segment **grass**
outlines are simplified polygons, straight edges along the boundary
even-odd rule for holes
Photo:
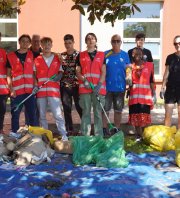
[[[145,144],[143,141],[139,142],[136,142],[134,137],[132,137],[126,136],[125,139],[125,151],[130,152],[132,152],[140,154],[140,153],[153,152],[154,150],[154,149],[150,147],[151,146]]]

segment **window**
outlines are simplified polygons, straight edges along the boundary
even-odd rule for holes
[[[17,39],[18,32],[17,34],[18,21],[17,14],[14,14],[10,17],[4,16],[0,18],[0,29],[2,36],[1,43],[1,47],[5,49],[6,49],[7,52],[14,51],[17,49],[17,43],[18,37]]]
[[[137,4],[140,9],[141,9],[141,13],[137,12],[133,15],[129,17],[125,20],[123,22],[123,39],[124,43],[123,44],[123,48],[127,51],[135,46],[135,37],[137,33],[144,33],[146,36],[145,44],[144,47],[150,50],[151,50],[154,61],[155,71],[155,75],[160,75],[161,55],[161,27],[162,15],[161,17],[162,4],[159,2],[147,2],[145,3],[139,3]]]
[[[124,37],[127,38],[135,38],[136,34],[140,32],[146,33],[145,34],[148,39],[149,38],[159,38],[160,36],[160,22],[124,22]]]
[[[160,1],[154,2],[155,1],[150,1],[146,2],[136,4],[141,10],[141,12],[135,12],[135,14],[129,17],[125,20],[117,21],[113,28],[110,23],[102,23],[97,20],[93,26],[91,26],[86,16],[81,16],[81,50],[86,50],[86,45],[84,41],[85,35],[89,32],[93,32],[96,34],[98,41],[98,49],[104,51],[110,49],[111,47],[110,41],[113,34],[120,34],[123,40],[122,47],[123,50],[127,51],[132,48],[136,46],[135,41],[135,34],[142,32],[146,34],[146,38],[144,47],[151,50],[153,56],[155,67],[155,76],[160,75],[161,55],[161,40],[162,8],[162,4]]]

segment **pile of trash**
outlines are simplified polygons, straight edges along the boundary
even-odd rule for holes
[[[72,154],[73,163],[76,165],[95,164],[97,166],[101,166],[110,168],[115,167],[128,167],[128,161],[125,156],[124,145],[124,137],[123,132],[119,132],[108,139],[104,139],[103,137],[99,136],[82,136],[70,137],[68,141],[63,141],[57,138],[57,139],[53,138],[52,132],[44,129],[40,127],[31,127],[25,128],[27,127],[22,128],[16,133],[11,133],[9,136],[5,135],[0,136],[0,151],[1,160],[7,161],[7,159],[13,161],[15,165],[20,165],[27,166],[31,164],[39,164],[45,161],[50,161],[55,152],[61,153]]]
[[[41,135],[37,134],[33,134],[33,132],[32,128],[23,127],[17,132],[19,133],[10,133],[9,135],[5,135],[1,134],[0,137],[0,153],[1,159],[2,161],[6,161],[13,160],[15,165],[18,165],[27,166],[31,164],[39,164],[45,161],[51,161],[50,157],[51,158],[54,154],[55,152],[51,147],[52,141],[49,141],[48,137],[51,137],[48,135],[47,137],[47,134],[43,133]],[[43,128],[37,127],[41,129]]]
[[[180,130],[176,131],[176,127],[168,127],[161,125],[155,125],[146,127],[143,133],[143,141],[141,145],[137,144],[135,145],[130,142],[132,140],[124,140],[124,136],[122,131],[120,131],[109,138],[105,139],[100,136],[83,136],[69,137],[69,141],[62,141],[61,138],[54,138],[52,132],[48,130],[44,129],[40,127],[24,127],[19,129],[18,133],[10,133],[10,135],[0,134],[0,160],[5,162],[9,161],[13,161],[15,165],[27,166],[31,164],[39,164],[46,161],[50,162],[52,157],[55,152],[68,154],[72,154],[72,160],[75,165],[79,165],[94,164],[100,167],[112,168],[127,167],[129,163],[127,159],[125,150],[132,152],[134,147],[135,151],[136,150],[147,152],[151,152],[154,150],[160,151],[164,151],[175,150],[176,154],[176,163],[180,168]],[[128,142],[131,143],[131,146],[128,145]]]

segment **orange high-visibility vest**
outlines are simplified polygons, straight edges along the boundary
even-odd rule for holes
[[[31,94],[32,92],[34,82],[33,73],[33,63],[34,65],[33,57],[33,53],[29,50],[28,50],[24,64],[25,65],[23,65],[15,53],[16,52],[10,52],[7,56],[11,66],[12,82],[13,89],[15,90],[17,96],[18,95],[24,94],[26,93]]]
[[[85,52],[80,52],[80,54],[79,59],[80,57],[81,71],[82,75],[86,77],[85,78],[95,86],[98,84],[101,75],[101,71],[104,61],[104,56],[105,58],[104,52],[97,52],[92,62],[87,51],[83,51]],[[79,93],[82,94],[88,93],[92,93],[92,89],[89,89],[85,88],[83,81],[79,80]],[[104,95],[106,94],[106,85],[104,81],[103,83],[100,90],[99,94]]]
[[[35,60],[36,73],[36,77],[38,82],[38,86],[40,86],[45,82],[51,77],[55,74],[58,74],[60,69],[60,61],[57,55],[54,55],[54,57],[50,66],[51,67],[48,67],[42,55],[39,55]],[[43,97],[60,97],[60,82],[56,82],[50,81],[46,84],[38,91],[37,96],[38,98]]]
[[[7,63],[6,51],[4,49],[0,49],[0,95],[5,95],[9,94],[9,90],[7,82],[7,74],[6,61]]]
[[[154,74],[153,69],[153,63],[149,62],[145,62],[139,79],[139,77],[137,77],[135,70],[136,72],[136,66],[134,65],[132,65],[132,78],[133,84],[131,89],[130,87],[129,105],[138,104],[143,104],[150,105],[151,107],[153,106],[152,95],[152,91],[150,87],[150,80],[151,74]]]

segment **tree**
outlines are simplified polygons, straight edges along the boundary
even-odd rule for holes
[[[84,7],[87,7],[87,11],[89,15],[88,18],[91,24],[94,24],[95,20],[104,21],[105,23],[110,22],[113,26],[115,21],[117,20],[126,19],[126,17],[132,14],[134,14],[135,10],[140,12],[140,10],[136,4],[139,0],[71,0],[75,3],[74,4],[71,9],[72,10],[79,10],[79,12],[83,15],[85,15],[85,12]],[[20,13],[20,8],[25,2],[25,0],[0,0],[0,16],[10,16],[16,12]]]
[[[1,17],[6,16],[11,16],[15,13],[20,13],[20,8],[25,2],[25,0],[0,0],[0,15]]]
[[[105,23],[110,22],[111,22],[112,26],[114,26],[114,22],[117,20],[126,19],[126,17],[132,14],[134,14],[135,10],[140,11],[139,7],[135,4],[139,0],[74,0],[72,1],[76,4],[72,6],[71,10],[77,9],[78,10],[79,10],[82,15],[85,15],[84,7],[87,7],[87,11],[89,14],[88,20],[90,21],[91,25],[94,24],[95,20],[103,21],[101,20],[103,19]]]

